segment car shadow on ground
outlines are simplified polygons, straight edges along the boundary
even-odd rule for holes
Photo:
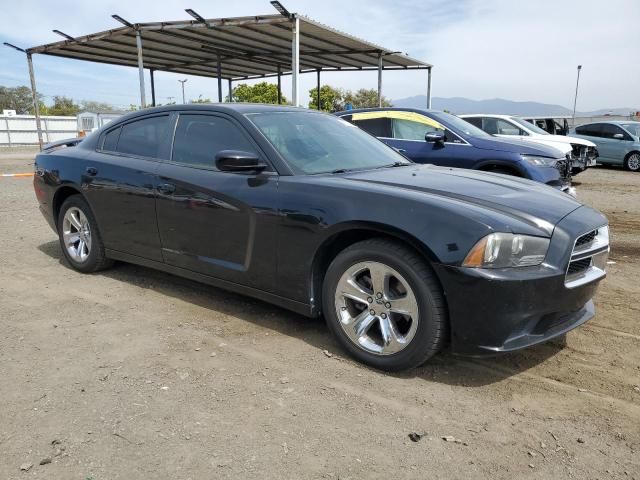
[[[113,268],[97,273],[118,281],[129,283],[138,287],[151,289],[161,294],[225,315],[236,317],[287,336],[299,338],[321,351],[326,350],[338,355],[338,360],[355,363],[339,345],[328,331],[323,319],[305,317],[265,302],[146,267],[116,261]],[[403,378],[420,378],[427,381],[465,387],[479,387],[495,383],[523,372],[551,358],[564,348],[566,341],[562,338],[513,353],[479,359],[458,357],[446,351],[435,356],[423,366],[400,373],[379,372],[380,374]],[[57,260],[65,268],[71,268],[63,257],[58,241],[51,241],[37,247],[41,252]],[[177,324],[181,318],[175,318]]]

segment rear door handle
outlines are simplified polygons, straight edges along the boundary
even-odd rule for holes
[[[91,176],[93,176],[97,175],[98,171],[95,167],[87,167],[86,169],[86,173]]]
[[[174,193],[176,189],[175,185],[167,183],[163,183],[158,185],[157,190],[162,193],[168,195]]]

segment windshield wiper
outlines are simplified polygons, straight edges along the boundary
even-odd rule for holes
[[[385,165],[377,168],[391,168],[408,166],[412,165],[412,163],[406,162],[398,162],[400,161]]]

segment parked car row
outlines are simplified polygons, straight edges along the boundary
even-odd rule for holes
[[[531,123],[519,117],[507,115],[496,115],[474,114],[472,115],[460,115],[463,119],[492,135],[545,145],[558,149],[566,156],[571,159],[572,174],[576,175],[591,166],[595,166],[598,155],[596,144],[590,141],[578,138],[572,138],[562,135],[553,135]]]
[[[94,272],[110,267],[115,260],[144,265],[265,300],[308,316],[322,315],[344,349],[355,358],[379,369],[398,370],[418,366],[445,347],[457,354],[476,356],[516,350],[557,337],[589,320],[594,314],[593,295],[604,276],[610,244],[606,217],[565,194],[572,168],[563,153],[546,145],[512,141],[490,135],[457,117],[437,112],[401,109],[342,112],[340,117],[292,107],[233,104],[179,105],[146,109],[118,118],[74,145],[42,151],[35,160],[34,188],[41,212],[58,236],[67,264],[80,272]]]

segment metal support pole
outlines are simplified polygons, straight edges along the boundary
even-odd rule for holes
[[[152,104],[155,108],[156,104],[155,88],[154,75],[155,69],[151,68],[150,71],[150,84],[151,90]]]
[[[299,72],[300,68],[299,47],[299,30],[300,26],[299,19],[296,15],[292,20],[292,104],[295,106],[300,106],[299,89]]]
[[[218,102],[222,104],[222,83],[221,62],[220,55],[218,55],[217,58],[217,72],[218,94]]]
[[[432,69],[430,66],[428,69],[427,91],[427,108],[430,109],[431,107],[431,87]]]
[[[32,57],[30,53],[26,53],[31,86],[34,109],[38,139],[40,150],[42,150],[43,144],[43,139],[41,125],[40,113],[38,97],[37,95],[35,78],[33,66]]]
[[[573,115],[572,119],[573,123],[574,128],[576,124],[575,118],[576,116],[576,111],[577,99],[579,82],[581,67],[582,69],[582,65],[578,65],[577,70],[577,77],[575,94],[574,98]]]
[[[279,64],[277,67],[277,100],[279,106],[282,102],[281,80],[281,68]]]
[[[321,111],[321,93],[320,74],[321,70],[317,68],[317,89],[316,93],[317,99],[317,109]]]
[[[233,96],[232,80],[230,77],[228,80],[228,81],[229,100],[227,101],[232,102],[233,102]]]
[[[7,132],[8,146],[10,147],[12,146],[11,139],[10,125],[8,117],[5,117],[6,128]]]
[[[378,106],[382,108],[382,80],[383,60],[383,56],[382,52],[379,52],[378,57]]]
[[[141,108],[145,108],[146,104],[145,91],[144,68],[143,58],[142,41],[141,35],[139,29],[136,32],[136,37],[138,60],[139,75],[140,91],[140,96]]]

